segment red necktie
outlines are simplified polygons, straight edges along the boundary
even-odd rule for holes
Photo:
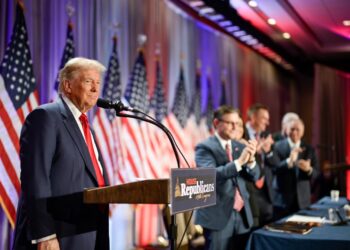
[[[237,182],[237,186],[235,190],[235,196],[233,208],[237,211],[239,212],[243,207],[244,205],[244,201],[241,195],[238,187],[238,183]],[[227,143],[225,147],[226,153],[229,160],[229,161],[233,161],[233,159],[231,147],[230,143]]]
[[[84,114],[82,114],[79,118],[79,119],[81,122],[84,133],[85,138],[88,149],[93,165],[97,179],[98,185],[100,187],[105,186],[104,178],[103,177],[99,166],[98,161],[95,154],[92,142],[92,139],[89,127],[89,124],[87,116]]]

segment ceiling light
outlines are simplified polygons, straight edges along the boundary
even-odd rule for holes
[[[267,20],[268,24],[273,25],[277,24],[276,23],[276,20],[272,18],[270,18]]]
[[[204,2],[202,1],[191,1],[190,4],[192,7],[197,7],[205,5],[204,4]]]
[[[218,21],[224,19],[224,16],[220,14],[214,14],[216,15],[212,15],[208,16],[209,19],[213,21]]]
[[[350,20],[343,20],[343,25],[346,26],[350,26]]]
[[[221,27],[225,27],[233,25],[232,24],[232,22],[227,20],[228,21],[223,21],[219,22],[219,24]]]
[[[254,38],[250,35],[243,35],[245,36],[241,36],[240,39],[240,40],[245,42],[253,39]]]
[[[287,32],[285,32],[282,34],[283,38],[288,39],[292,38],[291,37],[291,35]]]
[[[200,9],[199,12],[200,15],[204,15],[209,13],[213,13],[214,11],[214,9],[209,7],[207,7]]]
[[[255,44],[253,46],[254,49],[258,50],[263,47],[263,44],[259,43]]]
[[[255,7],[259,6],[258,5],[256,1],[250,0],[248,3],[249,6],[254,8]]]
[[[233,35],[236,37],[238,37],[246,35],[246,32],[244,31],[237,31],[233,32]]]
[[[237,31],[240,29],[238,26],[229,26],[231,27],[227,27],[226,29],[228,32],[232,32]]]
[[[258,44],[258,40],[256,39],[251,39],[253,40],[246,41],[246,44],[253,46],[253,45],[257,45]]]

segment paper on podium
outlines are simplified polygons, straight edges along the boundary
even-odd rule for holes
[[[310,223],[324,223],[325,219],[324,217],[309,216],[301,215],[293,215],[286,220],[288,222]]]

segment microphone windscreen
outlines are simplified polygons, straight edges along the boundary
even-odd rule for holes
[[[97,101],[97,105],[98,107],[106,109],[110,109],[112,105],[111,104],[110,102],[101,98],[100,97]]]

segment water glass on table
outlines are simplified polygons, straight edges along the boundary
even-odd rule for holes
[[[336,202],[340,201],[339,200],[339,190],[331,190],[330,194],[331,198],[331,201]]]

